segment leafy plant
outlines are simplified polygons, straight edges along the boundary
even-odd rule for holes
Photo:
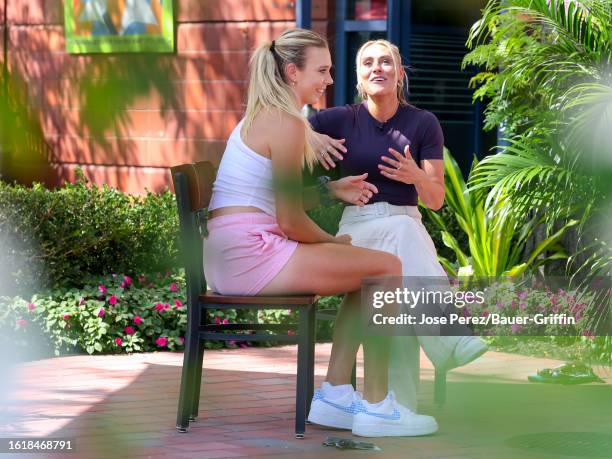
[[[612,265],[611,243],[606,226],[611,207],[609,197],[612,169],[609,154],[612,147],[609,135],[612,125],[612,3],[608,0],[567,1],[563,0],[490,0],[483,11],[481,19],[472,26],[468,42],[472,50],[464,59],[464,65],[477,65],[484,69],[470,82],[477,87],[474,98],[489,99],[485,115],[485,128],[498,127],[506,138],[498,153],[485,159],[476,166],[470,180],[471,190],[490,190],[488,202],[503,200],[507,203],[505,210],[517,220],[526,219],[535,211],[543,216],[548,235],[552,235],[569,220],[575,219],[581,222],[572,231],[576,236],[567,268],[584,278],[608,274]]]
[[[82,288],[58,288],[34,295],[28,299],[20,297],[0,297],[0,346],[27,349],[38,347],[32,358],[43,356],[50,352],[56,355],[78,352],[97,353],[126,353],[182,349],[187,318],[185,284],[183,272],[162,274],[129,276],[113,274],[107,276],[88,279]],[[206,319],[208,323],[224,324],[229,322],[290,323],[296,322],[297,317],[288,310],[261,310],[255,318],[249,310],[210,310]],[[317,339],[329,339],[331,335],[331,322],[318,321]],[[337,308],[341,297],[322,297],[318,303],[319,308]],[[236,342],[206,342],[207,348],[237,347]],[[249,342],[238,345],[248,346]]]
[[[108,187],[89,186],[83,178],[74,184],[68,183],[56,190],[49,190],[37,183],[31,188],[0,183],[0,249],[3,254],[3,269],[9,269],[0,290],[3,294],[12,295],[61,287],[81,287],[85,279],[114,272],[131,273],[161,271],[174,268],[177,264],[177,242],[178,228],[175,198],[169,191],[161,194],[149,193],[145,196],[132,196]]]
[[[467,237],[469,252],[465,253],[443,219],[433,211],[425,209],[426,214],[439,226],[444,244],[453,250],[456,257],[456,264],[443,257],[439,259],[449,274],[455,277],[458,273],[456,267],[471,267],[470,272],[476,276],[517,276],[552,260],[568,257],[559,243],[566,230],[578,222],[571,220],[553,234],[536,245],[530,253],[524,253],[527,242],[534,231],[543,220],[542,216],[534,216],[527,220],[520,220],[512,213],[507,211],[508,203],[504,195],[495,200],[487,199],[482,191],[468,189],[457,164],[448,151],[445,151],[444,158],[446,194],[445,203],[453,212],[458,225]],[[475,159],[474,168],[479,163]]]

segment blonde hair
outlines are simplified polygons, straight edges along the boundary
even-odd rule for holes
[[[398,77],[397,95],[400,105],[408,105],[404,89],[408,87],[408,81],[407,72],[403,70],[403,75],[400,79],[399,75],[403,69],[401,54],[398,47],[387,40],[381,39],[367,41],[359,49],[356,58],[356,67],[358,71],[361,64],[362,56],[365,49],[373,45],[380,45],[386,48],[392,57],[395,70]],[[359,72],[357,76],[358,81],[356,87],[360,96],[363,100],[367,100],[369,96],[365,93],[364,89],[359,80]]]
[[[300,109],[297,105],[295,96],[290,87],[285,75],[285,65],[292,63],[296,65],[298,69],[303,69],[306,62],[306,52],[309,47],[324,48],[328,47],[327,41],[318,34],[309,30],[295,28],[284,31],[278,38],[270,42],[260,45],[255,51],[250,61],[250,78],[248,90],[246,111],[243,126],[245,135],[250,128],[254,119],[261,110],[268,108],[276,108],[290,115],[303,121],[306,131],[304,154],[304,164],[312,169],[317,161],[314,151],[308,141],[312,129],[306,118],[301,114]]]

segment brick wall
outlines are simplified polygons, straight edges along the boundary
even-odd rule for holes
[[[76,166],[80,166],[91,181],[100,184],[105,183],[132,193],[141,193],[146,189],[158,191],[170,185],[169,166],[183,162],[207,159],[218,163],[228,135],[241,116],[245,95],[247,65],[251,50],[261,41],[269,40],[286,28],[294,26],[295,14],[294,2],[287,0],[180,0],[175,2],[176,34],[176,54],[149,57],[155,66],[163,69],[168,80],[160,83],[166,89],[138,88],[123,94],[120,86],[110,100],[99,100],[118,112],[99,129],[92,131],[84,120],[96,119],[96,110],[84,103],[80,89],[87,77],[92,84],[103,84],[104,80],[96,81],[96,76],[105,74],[112,65],[130,65],[136,62],[128,56],[88,55],[67,55],[64,50],[63,12],[62,3],[56,0],[8,0],[7,12],[9,69],[17,72],[27,81],[30,104],[39,114],[45,137],[53,152],[53,163],[58,180],[74,180]],[[327,26],[328,1],[314,0],[313,5],[313,29],[325,34]]]

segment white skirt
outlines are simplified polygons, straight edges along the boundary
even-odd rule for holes
[[[394,206],[382,201],[361,207],[349,206],[345,208],[341,219],[338,233],[351,235],[353,245],[361,247],[379,250],[394,254],[401,260],[403,276],[424,276],[447,277],[446,273],[438,261],[434,243],[421,220],[421,214],[416,206]],[[393,336],[392,340],[389,367],[389,386],[394,391],[399,402],[416,411],[419,370],[420,344],[430,360],[435,364],[444,364],[451,355],[459,337],[451,336]]]

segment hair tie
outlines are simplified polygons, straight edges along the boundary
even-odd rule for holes
[[[270,51],[273,53],[275,53],[275,40],[272,40],[270,47]]]

